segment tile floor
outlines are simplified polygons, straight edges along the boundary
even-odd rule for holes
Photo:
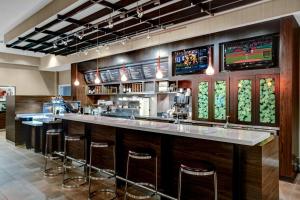
[[[78,200],[87,199],[87,187],[83,187],[79,190],[69,190],[61,188],[61,177],[53,178],[44,178],[40,171],[42,166],[43,160],[42,156],[15,146],[5,140],[5,133],[0,131],[0,200]],[[296,183],[291,183],[280,181],[280,200],[300,200],[300,177],[299,175],[295,182]]]

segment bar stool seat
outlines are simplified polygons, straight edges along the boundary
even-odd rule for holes
[[[54,167],[48,168],[48,160],[55,161],[59,160],[63,157],[57,155],[53,155],[56,153],[54,152],[51,147],[51,152],[49,152],[49,137],[54,138],[52,137],[57,137],[61,138],[63,133],[63,129],[50,129],[46,131],[46,135],[45,150],[45,154],[44,156],[45,160],[44,169],[43,171],[45,176],[51,177],[56,176],[62,173],[62,164],[58,162],[55,162],[59,165],[56,167]]]
[[[145,182],[138,182],[137,184],[148,188],[153,190],[157,191],[158,173],[158,159],[156,154],[154,150],[150,149],[146,149],[140,148],[139,149],[131,150],[128,151],[127,165],[126,174],[126,180],[129,180],[128,178],[129,176],[130,160],[132,159],[139,160],[148,160],[155,159],[155,171],[154,169],[155,177],[155,182],[154,184]],[[128,182],[126,181],[125,187],[125,191],[124,198],[126,200],[127,198],[127,196],[133,199],[147,199],[151,198],[156,195],[156,192],[150,192],[146,194],[136,194],[128,191],[129,185],[128,187]],[[138,186],[134,186],[134,185],[130,187],[134,187],[138,188]]]
[[[182,175],[183,173],[188,175],[201,177],[209,176],[213,176],[214,180],[214,199],[217,200],[217,192],[218,194],[217,187],[217,174],[215,166],[211,163],[207,161],[197,161],[196,164],[190,164],[182,163],[180,166],[179,174],[178,191],[178,200],[182,199],[181,198],[182,179]]]
[[[95,197],[97,193],[102,193],[110,196],[105,198],[108,199],[113,199],[117,198],[117,194],[116,173],[116,163],[115,146],[113,142],[107,141],[103,141],[101,142],[91,142],[90,149],[90,155],[89,176],[89,185],[88,198],[89,200]],[[92,172],[92,161],[94,149],[109,149],[107,148],[112,148],[113,152],[113,169],[98,169],[94,172]],[[92,182],[93,181],[103,181],[108,180],[113,178],[115,178],[115,187],[114,189],[108,188],[101,188],[93,191],[91,190]]]
[[[62,187],[67,188],[77,188],[87,183],[87,176],[86,174],[87,172],[87,164],[85,158],[83,159],[77,159],[68,157],[68,155],[67,144],[70,143],[84,141],[84,154],[85,156],[86,146],[86,139],[84,135],[82,134],[76,134],[72,135],[66,135],[64,138],[64,151],[63,170],[63,174]],[[83,167],[84,169],[84,175],[75,175],[67,177],[66,177],[68,170],[73,170],[78,169]],[[76,166],[74,162],[78,164]]]

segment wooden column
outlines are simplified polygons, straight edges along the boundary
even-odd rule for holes
[[[299,122],[298,118],[299,110],[299,60],[298,29],[298,25],[295,19],[291,16],[282,19],[280,23],[280,50],[279,54],[280,74],[280,140],[279,144],[280,156],[280,177],[293,180],[296,175],[295,165],[298,154],[299,138]]]
[[[84,78],[84,74],[79,70],[79,64],[78,67],[76,63],[73,63],[71,66],[71,95],[74,101],[75,100],[81,101],[81,106],[90,105],[94,103],[94,101],[93,97],[89,96],[86,95],[86,83]],[[74,83],[74,82],[76,79],[76,69],[77,71],[77,77],[80,83],[79,86],[75,86]]]

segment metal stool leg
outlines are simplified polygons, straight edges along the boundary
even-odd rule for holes
[[[63,161],[63,165],[65,165],[67,160],[66,159],[67,151],[67,147],[66,142],[68,141],[64,140],[64,152]],[[62,186],[64,183],[66,171],[67,169],[63,167],[63,171],[62,182]]]
[[[45,152],[45,160],[44,169],[44,173],[45,173],[47,169],[47,165],[48,157],[47,159],[48,153],[48,136],[46,133],[46,137]]]
[[[179,172],[178,187],[178,198],[176,199],[180,200],[181,198],[181,187],[182,181],[181,183],[182,179],[182,175],[181,170],[180,168]]]
[[[217,183],[217,172],[215,172],[214,175],[214,186],[215,200],[219,199],[218,198],[218,194]]]
[[[126,170],[126,180],[125,187],[124,200],[128,199],[127,198],[127,197],[128,181],[127,183],[128,179],[129,167],[130,157],[128,154],[127,160],[127,164],[126,167],[127,165]]]
[[[93,149],[91,145],[90,147],[90,160],[89,164],[90,162],[89,171],[89,176],[88,174],[89,179],[89,183],[88,196],[89,194],[88,199],[91,199],[91,181],[92,181],[90,177],[91,175],[92,161],[92,149]]]

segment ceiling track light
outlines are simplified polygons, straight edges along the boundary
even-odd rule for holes
[[[113,20],[111,18],[108,22],[108,28],[112,29],[114,27]]]
[[[155,6],[160,5],[160,0],[155,0],[153,3],[155,4],[153,5],[157,5]]]
[[[84,53],[87,57],[88,53],[88,50],[86,50],[88,49],[84,50]]]
[[[119,19],[122,19],[126,18],[126,13],[124,12],[122,12],[119,17],[121,18]]]
[[[138,18],[142,18],[144,14],[143,8],[141,7],[137,7],[137,12],[136,10]]]
[[[53,44],[53,48],[57,48],[57,45],[55,41]]]
[[[150,32],[148,29],[147,38],[147,39],[151,39]]]

